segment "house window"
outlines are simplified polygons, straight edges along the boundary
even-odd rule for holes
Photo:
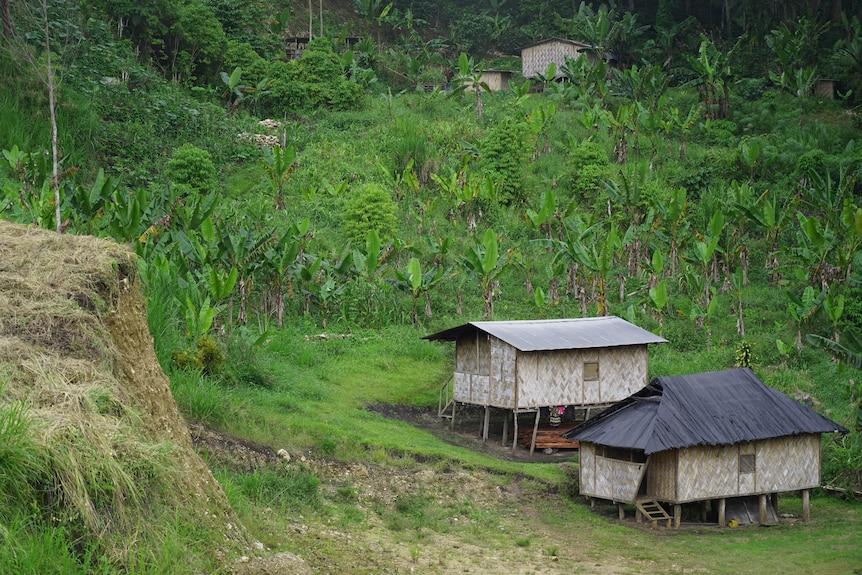
[[[739,474],[749,474],[755,472],[755,464],[756,462],[754,454],[739,454]]]
[[[585,362],[583,365],[583,377],[584,381],[595,381],[599,379],[599,366],[598,362]]]

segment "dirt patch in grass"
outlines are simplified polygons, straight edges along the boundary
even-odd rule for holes
[[[507,461],[560,463],[577,455],[577,450],[552,450],[548,453],[536,449],[532,455],[529,450],[520,445],[513,451],[510,436],[503,442],[503,421],[505,417],[511,418],[511,412],[492,408],[487,441],[482,439],[482,429],[484,421],[484,409],[476,406],[466,406],[458,412],[454,426],[450,419],[439,417],[436,408],[423,408],[405,405],[394,405],[378,403],[367,407],[369,411],[404,422],[427,431],[442,441],[455,446],[462,447]],[[518,426],[533,428],[532,413],[528,417],[522,415]],[[510,419],[508,433],[511,434],[512,424]]]

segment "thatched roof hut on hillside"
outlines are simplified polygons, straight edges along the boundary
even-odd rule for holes
[[[455,418],[458,404],[471,404],[485,407],[483,439],[487,439],[490,407],[498,408],[513,412],[516,442],[519,413],[535,413],[532,449],[534,446],[541,410],[564,406],[593,407],[613,404],[647,384],[647,345],[662,342],[666,340],[615,316],[550,320],[506,321],[488,321],[472,322],[429,335],[423,339],[438,341],[454,341],[456,345],[454,374],[444,390],[449,396],[441,402],[440,416]],[[507,439],[508,413],[504,425],[503,441]]]
[[[846,432],[844,428],[778,391],[768,387],[750,369],[742,368],[708,373],[656,378],[646,387],[565,434],[568,438],[580,441],[580,493],[588,497],[610,500],[619,504],[622,519],[624,504],[635,504],[639,520],[643,514],[654,520],[671,518],[661,503],[673,505],[673,522],[679,526],[682,504],[700,502],[703,516],[709,501],[720,525],[725,525],[728,498],[735,509],[747,513],[745,498],[759,498],[756,517],[762,525],[777,521],[777,493],[803,490],[803,518],[808,519],[808,490],[820,485],[821,433]]]

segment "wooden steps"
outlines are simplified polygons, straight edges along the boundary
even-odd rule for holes
[[[548,424],[540,424],[537,432],[535,449],[539,450],[548,449],[578,449],[580,443],[575,440],[569,440],[559,435],[575,427],[579,423],[575,422],[566,422],[554,428]],[[533,425],[526,425],[519,427],[518,434],[518,442],[524,447],[529,449],[531,445],[533,432]]]
[[[670,528],[672,524],[673,519],[655,499],[649,498],[638,498],[635,503],[636,507],[641,514],[652,522],[653,526],[657,525],[658,520],[667,520],[667,527]]]

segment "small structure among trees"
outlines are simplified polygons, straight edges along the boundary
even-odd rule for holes
[[[707,503],[720,526],[733,519],[745,523],[752,506],[761,525],[777,522],[778,492],[803,490],[803,520],[809,519],[809,489],[820,486],[820,433],[847,433],[846,429],[762,382],[748,367],[715,372],[656,378],[646,387],[563,435],[580,442],[579,488],[581,495],[617,502],[622,520],[625,504],[635,504],[639,521],[644,515],[653,521],[665,520],[679,527],[683,504],[699,503],[701,520],[706,521]],[[667,513],[666,503],[673,506],[673,517]]]
[[[508,70],[492,69],[486,69],[482,71],[480,82],[487,86],[490,92],[508,90],[510,80],[512,79],[512,71]]]
[[[427,336],[423,339],[456,342],[455,373],[441,392],[440,416],[455,418],[458,404],[470,404],[486,407],[482,439],[487,439],[491,407],[512,411],[514,420],[514,450],[518,439],[518,413],[535,413],[531,452],[534,448],[541,410],[572,406],[590,408],[611,404],[642,388],[647,383],[647,345],[653,343],[662,343],[666,340],[617,317],[605,317],[547,320],[472,322]],[[503,441],[507,439],[508,413],[504,422]]]
[[[563,77],[562,68],[565,64],[566,57],[576,60],[581,54],[585,54],[588,59],[597,60],[596,54],[590,50],[591,46],[587,43],[556,37],[551,37],[522,48],[521,52],[522,74],[524,78],[529,79],[545,74],[550,63],[555,63],[556,77]]]

